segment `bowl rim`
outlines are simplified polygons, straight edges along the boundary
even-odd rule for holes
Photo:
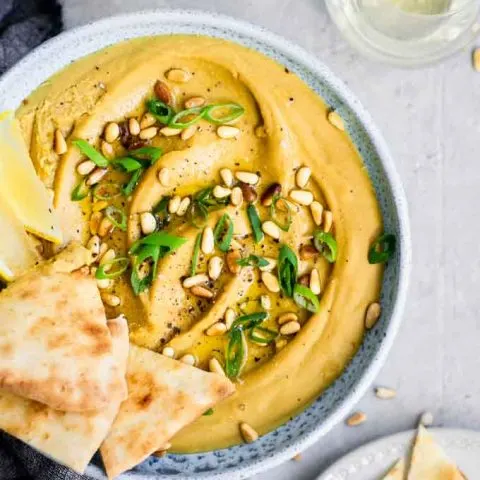
[[[196,9],[150,9],[110,16],[67,30],[39,45],[4,73],[0,78],[0,91],[9,81],[35,65],[41,55],[47,53],[54,54],[61,49],[62,44],[81,36],[94,33],[98,30],[118,28],[124,23],[139,26],[159,17],[173,21],[188,22],[196,25],[230,29],[266,44],[285,55],[308,64],[310,70],[320,78],[328,78],[329,85],[358,118],[376,151],[390,187],[401,233],[398,245],[400,253],[397,293],[385,333],[377,352],[370,364],[362,374],[354,389],[342,400],[336,410],[313,430],[305,433],[288,446],[254,460],[245,465],[221,472],[209,472],[209,479],[225,479],[244,478],[275,467],[309,447],[345,418],[373,382],[386,359],[400,326],[405,305],[412,263],[411,235],[407,201],[401,180],[386,142],[370,114],[346,84],[328,67],[312,53],[264,27],[215,12]],[[130,472],[128,477],[137,480],[150,480],[160,477],[138,472]],[[69,61],[76,60],[84,55],[78,52],[73,54],[62,53],[63,65],[67,65]],[[189,479],[194,477],[181,475],[176,475],[163,478]],[[44,80],[60,69],[55,66],[52,71]],[[96,47],[92,52],[108,46],[104,45]],[[34,89],[41,84],[36,80]],[[139,37],[135,35],[124,39]]]

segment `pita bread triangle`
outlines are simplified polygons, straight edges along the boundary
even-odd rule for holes
[[[407,478],[409,480],[464,480],[464,477],[453,462],[450,460],[442,448],[434,439],[424,426],[420,424],[416,439],[414,444],[409,472]]]
[[[81,413],[54,410],[40,403],[17,396],[11,393],[0,390],[0,429],[18,438],[52,459],[74,470],[79,473],[83,473],[90,460],[107,434],[118,411],[121,401],[113,402],[107,407],[101,410]],[[127,323],[124,316],[108,321],[108,327],[111,332],[113,344],[113,353],[119,369],[125,372],[127,363],[129,343]]]
[[[128,398],[122,403],[118,414],[107,437],[100,448],[102,458],[109,480],[137,465],[154,452],[162,447],[182,428],[192,422],[210,408],[234,392],[235,387],[227,378],[213,373],[209,373],[146,349],[131,345],[127,369]]]
[[[383,478],[382,476],[382,480],[404,480],[406,471],[405,459],[399,459],[395,464]]]
[[[124,400],[127,395],[124,373],[117,368],[112,352],[112,339],[107,326],[105,312],[95,279],[80,267],[91,261],[91,252],[79,245],[72,244],[51,261],[45,263],[21,276],[0,292],[0,388],[10,392],[45,404],[57,410],[81,412],[105,407],[111,402]]]

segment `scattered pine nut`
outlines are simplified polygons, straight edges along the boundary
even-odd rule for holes
[[[67,144],[65,139],[62,133],[59,129],[56,129],[54,135],[54,150],[56,154],[61,155],[67,152]]]
[[[219,336],[225,334],[227,330],[227,326],[222,322],[216,322],[216,323],[210,326],[205,332],[207,336]]]
[[[158,173],[158,179],[159,181],[162,186],[167,187],[170,185],[170,170],[167,168],[162,168]]]
[[[342,118],[341,117],[337,112],[332,110],[328,113],[327,117],[329,122],[338,129],[342,131],[346,130],[345,129],[344,123]]]
[[[89,160],[85,160],[78,165],[76,170],[79,175],[85,176],[91,173],[96,167],[95,163],[93,161]]]
[[[86,185],[91,186],[95,185],[96,184],[107,174],[108,170],[109,169],[103,168],[98,168],[97,166],[89,176],[86,181]]]
[[[285,335],[291,335],[297,333],[301,328],[301,326],[299,322],[293,321],[291,321],[284,324],[280,327],[280,334]]]
[[[102,293],[102,298],[104,302],[107,306],[114,307],[118,307],[121,303],[121,298],[116,295],[109,293]]]
[[[320,226],[322,222],[323,218],[323,206],[320,202],[316,201],[314,201],[310,204],[310,208],[313,220],[316,226]]]
[[[162,353],[163,355],[168,357],[171,358],[175,358],[175,351],[172,347],[168,346],[167,346],[163,348]]]
[[[143,140],[148,140],[154,138],[157,134],[158,131],[156,126],[152,126],[141,130],[139,134],[139,138]]]
[[[319,256],[319,252],[318,251],[313,245],[308,244],[300,246],[299,255],[301,260],[310,260],[315,258]]]
[[[296,183],[299,188],[304,189],[307,184],[310,178],[311,174],[311,169],[308,167],[304,166],[304,167],[299,168],[296,174]]]
[[[198,126],[196,125],[190,125],[190,126],[182,130],[180,135],[182,140],[186,141],[187,140],[193,137],[196,133],[198,129]]]
[[[130,118],[128,122],[128,128],[130,135],[136,136],[140,133],[141,129],[140,125],[137,119],[135,118]]]
[[[227,327],[227,330],[230,330],[231,327],[236,318],[236,316],[235,311],[231,308],[227,308],[224,315],[224,321]]]
[[[238,274],[241,270],[242,267],[236,262],[241,258],[241,254],[239,250],[234,250],[229,252],[228,252],[225,257],[227,266],[229,271],[233,274]]]
[[[206,100],[205,98],[200,96],[195,96],[197,97],[192,97],[185,101],[185,109],[188,109],[202,106],[205,104]]]
[[[92,235],[96,235],[98,231],[99,226],[104,215],[100,212],[93,212],[90,218],[89,225],[90,234],[91,233]]]
[[[244,422],[241,422],[239,426],[240,432],[245,443],[251,443],[255,441],[259,438],[259,434],[248,424]]]
[[[191,73],[187,71],[179,68],[172,68],[166,72],[165,77],[170,81],[178,83],[185,83],[189,81],[191,77]]]
[[[182,283],[183,287],[186,288],[190,288],[196,285],[199,285],[203,283],[207,283],[209,279],[209,277],[205,274],[198,274],[193,276],[185,278]]]
[[[193,366],[195,366],[196,362],[196,359],[194,355],[190,354],[185,354],[178,360],[185,364]]]
[[[214,197],[220,199],[228,197],[232,192],[230,188],[227,188],[220,185],[216,185],[213,190],[213,192],[212,192]]]
[[[141,227],[142,232],[144,235],[148,235],[152,233],[156,230],[157,226],[157,222],[155,217],[152,213],[148,212],[144,212],[140,215]]]
[[[269,236],[274,239],[278,240],[280,237],[280,228],[273,221],[269,220],[266,221],[262,223],[262,231]]]
[[[375,394],[377,398],[382,399],[392,399],[396,397],[397,393],[395,389],[386,387],[376,387],[375,390]]]
[[[279,325],[282,325],[291,321],[298,321],[298,315],[293,312],[287,312],[282,314],[278,317],[277,321]]]
[[[295,189],[290,191],[289,195],[292,200],[301,205],[308,206],[312,203],[314,199],[313,194],[311,191],[305,190],[297,190]]]
[[[191,201],[190,197],[184,197],[181,201],[177,210],[176,214],[179,216],[183,216],[187,212],[188,208],[190,205]]]
[[[324,223],[323,230],[326,232],[330,232],[332,228],[333,224],[333,213],[329,210],[324,210],[323,213],[323,225]]]
[[[316,295],[319,295],[321,291],[320,278],[318,270],[315,268],[311,270],[310,277],[309,286],[310,290]]]
[[[110,279],[96,279],[97,287],[98,289],[103,290],[109,289],[112,285],[112,280]]]
[[[87,249],[91,252],[94,257],[98,256],[100,252],[100,239],[97,235],[93,235],[89,240],[87,243]]]
[[[102,141],[101,144],[101,153],[107,158],[112,158],[114,155],[114,149],[112,145],[106,141]]]
[[[201,244],[201,251],[205,254],[209,254],[213,252],[214,250],[214,240],[213,231],[211,227],[207,226],[208,227],[205,227],[202,235]]]
[[[174,195],[169,201],[168,205],[168,209],[169,213],[173,214],[177,213],[179,207],[181,202],[181,197],[177,195]]]
[[[190,289],[190,292],[194,295],[201,298],[211,299],[214,297],[214,293],[212,291],[205,287],[200,285],[196,285]]]
[[[156,120],[154,116],[149,112],[146,112],[142,117],[142,118],[140,122],[140,129],[143,130],[152,126],[156,124]]]
[[[220,171],[220,176],[226,187],[230,188],[233,186],[234,180],[233,174],[231,170],[228,168],[222,168]]]
[[[119,136],[120,134],[120,130],[119,125],[115,122],[111,122],[106,125],[104,132],[104,136],[105,140],[109,143],[113,143]]]
[[[277,259],[270,257],[264,257],[265,260],[268,261],[268,265],[260,267],[259,266],[260,271],[265,272],[270,272],[275,269],[275,268],[277,264]]]
[[[217,256],[213,256],[209,261],[208,266],[208,271],[210,279],[215,280],[217,280],[220,276],[222,271],[223,265],[223,260],[221,257]]]
[[[230,139],[238,137],[240,133],[240,129],[236,127],[225,125],[223,125],[218,127],[216,132],[219,137],[223,139]]]
[[[233,206],[239,206],[242,204],[243,200],[243,193],[240,187],[237,186],[232,189],[230,200]]]
[[[213,357],[209,360],[209,368],[210,372],[216,373],[223,376],[226,376],[225,372],[221,364],[218,359],[217,359]]]
[[[103,217],[100,222],[98,228],[98,232],[97,232],[100,237],[104,237],[112,231],[114,227],[113,223],[106,217]]]
[[[377,302],[375,302],[370,304],[367,308],[365,316],[365,326],[367,329],[371,329],[377,322],[381,314],[381,305]]]
[[[235,177],[241,182],[252,185],[256,185],[259,182],[260,176],[253,172],[243,171],[238,171],[236,172],[235,173]]]
[[[347,418],[346,423],[349,426],[357,426],[363,423],[367,420],[367,417],[365,413],[358,411],[353,414],[349,417]]]
[[[99,259],[99,264],[100,266],[105,265],[115,259],[116,255],[115,250],[111,248],[110,247]]]
[[[164,128],[160,129],[160,133],[165,136],[167,137],[179,135],[182,133],[182,129],[180,129],[169,127],[162,127]]]
[[[265,310],[270,310],[272,305],[271,299],[270,296],[266,295],[261,295],[260,300],[261,307]]]
[[[262,281],[268,290],[273,293],[277,293],[280,291],[280,287],[279,282],[276,276],[269,272],[262,272],[261,277]]]

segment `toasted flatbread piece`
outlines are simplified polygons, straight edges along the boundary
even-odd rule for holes
[[[423,425],[420,425],[414,445],[408,477],[408,480],[464,480],[463,476],[456,466],[448,457],[442,448],[437,444],[432,436]]]
[[[401,459],[397,461],[397,462],[382,479],[383,480],[404,480],[406,471],[405,464],[405,459]]]
[[[55,259],[25,274],[9,285],[0,294],[0,388],[10,392],[45,404],[54,409],[79,412],[104,408],[111,402],[124,400],[127,395],[125,377],[117,366],[112,353],[112,338],[107,326],[105,312],[95,279],[83,270],[71,271],[84,265],[89,251],[78,245],[66,250]]]
[[[8,392],[0,391],[0,428],[23,441],[52,459],[82,474],[90,460],[107,434],[118,411],[121,402],[112,403],[102,410],[79,413],[54,410],[40,403],[20,397]],[[123,317],[107,321],[111,332],[115,359],[120,370],[126,371],[129,345],[127,321]]]
[[[124,401],[108,435],[100,449],[108,478],[112,479],[121,473],[134,467],[169,441],[176,432],[193,421],[207,410],[234,392],[235,387],[228,379],[219,375],[206,372],[146,349],[131,345],[127,369],[128,399]]]

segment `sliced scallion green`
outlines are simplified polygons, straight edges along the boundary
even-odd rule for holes
[[[104,264],[99,266],[96,271],[95,276],[98,279],[111,279],[116,278],[123,274],[127,269],[131,261],[126,257],[118,257]],[[112,272],[112,267],[114,269]]]
[[[111,182],[102,183],[96,184],[93,188],[93,196],[98,200],[110,200],[117,197],[122,194],[122,189],[120,185],[116,183]]]
[[[219,104],[214,104],[204,107],[204,115],[205,119],[214,124],[219,125],[230,123],[236,120],[244,114],[245,110],[241,105],[234,103],[217,103]]]
[[[311,312],[317,313],[320,307],[320,303],[317,296],[307,287],[300,284],[296,284],[294,288],[293,297],[295,302],[301,307],[306,309]]]
[[[234,226],[233,221],[229,215],[225,212],[217,223],[213,232],[214,236],[215,243],[219,249],[223,252],[227,252],[230,246],[233,236]]]
[[[122,157],[116,159],[112,161],[113,166],[119,168],[124,171],[128,173],[130,173],[142,168],[143,168],[143,166],[141,162],[131,157]]]
[[[151,245],[156,246],[161,248],[162,252],[162,257],[174,251],[184,244],[188,240],[185,238],[176,236],[169,234],[165,232],[155,232],[138,240],[130,247],[129,252],[130,254],[135,255],[140,247],[144,245]]]
[[[268,312],[256,312],[254,313],[248,314],[238,317],[233,323],[231,327],[232,330],[238,328],[245,329],[243,330],[248,330],[262,323],[268,316]]]
[[[279,254],[278,265],[279,280],[282,291],[288,296],[292,298],[297,278],[298,266],[298,260],[296,254],[285,244],[281,246]]]
[[[89,187],[86,184],[85,180],[81,180],[72,191],[71,194],[71,200],[74,201],[80,201],[87,197],[90,191]]]
[[[137,160],[143,160],[148,161],[152,165],[162,156],[163,152],[162,148],[150,146],[145,146],[128,152],[129,156],[133,157]]]
[[[191,268],[190,273],[193,277],[196,273],[196,271],[198,260],[200,249],[202,235],[200,232],[196,237],[194,247],[191,264]]]
[[[195,107],[183,110],[175,114],[171,119],[168,125],[169,127],[179,129],[184,129],[196,123],[204,116],[205,110],[203,107]],[[180,120],[191,117],[190,119],[183,122]]]
[[[105,209],[105,215],[110,221],[113,225],[123,231],[126,231],[127,227],[127,217],[124,211],[116,206],[110,205]]]
[[[292,208],[289,203],[284,197],[280,196],[274,196],[272,203],[270,207],[270,215],[274,223],[280,228],[284,231],[288,231],[291,225],[292,221]]]
[[[130,178],[126,185],[124,186],[122,190],[125,196],[130,196],[137,185],[143,173],[144,169],[140,169],[133,172],[133,173]]]
[[[155,99],[151,99],[146,102],[148,111],[161,123],[167,126],[175,114],[172,108],[159,100]]]
[[[249,335],[250,340],[256,343],[264,345],[268,345],[278,337],[278,332],[264,327],[256,326],[251,329]]]
[[[269,261],[264,258],[265,257],[258,256],[254,254],[251,254],[247,257],[239,259],[236,263],[241,266],[264,267],[269,265]]]
[[[212,408],[210,408],[204,412],[203,415],[204,416],[209,416],[213,415],[214,411],[214,409]]]
[[[258,212],[256,208],[252,203],[247,206],[247,213],[252,229],[255,242],[256,244],[262,241],[264,237]]]
[[[98,151],[91,145],[85,140],[81,139],[75,139],[72,143],[79,149],[81,153],[89,158],[96,165],[103,168],[107,167],[109,165],[109,161]]]
[[[237,378],[239,375],[246,362],[248,354],[248,348],[244,333],[241,328],[232,329],[229,335],[229,342],[226,348],[225,359],[225,369],[226,375],[230,378]]]
[[[381,234],[375,241],[369,249],[368,258],[369,263],[372,264],[384,263],[388,261],[393,255],[395,251],[396,247],[396,237],[392,234]]]
[[[313,239],[315,248],[326,258],[328,262],[333,263],[336,261],[338,252],[338,246],[336,241],[332,234],[328,232],[318,230],[314,232]]]

